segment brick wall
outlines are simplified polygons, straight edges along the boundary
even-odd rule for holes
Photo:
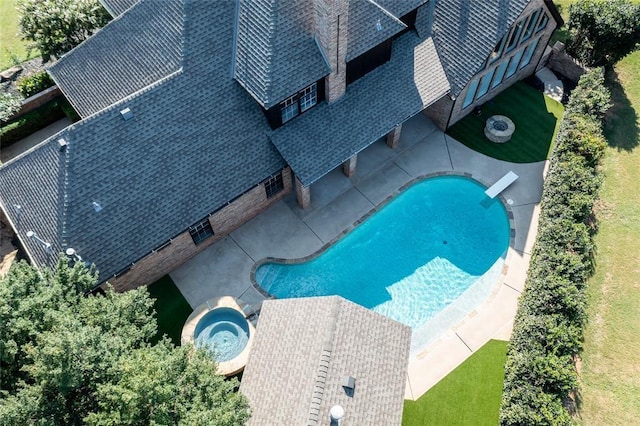
[[[439,129],[445,131],[453,103],[453,102],[449,96],[445,95],[434,103],[428,107],[423,111],[424,114],[433,121],[433,122]]]
[[[345,0],[314,0],[314,18],[317,39],[324,52],[332,71],[325,79],[325,98],[330,104],[343,96],[346,90],[346,63],[349,10],[348,2]]]
[[[540,37],[540,40],[528,65],[524,68],[520,69],[513,75],[494,88],[489,90],[484,96],[476,100],[467,107],[463,109],[463,105],[469,85],[458,95],[449,122],[449,127],[473,111],[474,107],[479,106],[490,100],[519,80],[523,79],[534,73],[557,24],[544,5],[543,0],[537,0],[530,3],[523,12],[520,19],[530,14],[540,7],[549,14],[549,21],[545,29],[539,33],[533,35],[527,42],[522,44],[515,50],[498,61],[492,64],[477,74],[472,80],[481,78],[502,63],[509,60],[517,50],[527,46]],[[486,52],[488,57],[490,52]]]
[[[292,190],[292,180],[290,168],[284,168],[283,173],[284,190],[268,199],[263,184],[257,185],[240,197],[210,216],[209,220],[215,235],[196,246],[187,230],[172,240],[170,244],[158,251],[151,253],[133,265],[130,270],[116,278],[112,278],[108,280],[119,292],[150,284],[167,274],[188,260],[225,236],[263,211],[271,205],[280,200]]]

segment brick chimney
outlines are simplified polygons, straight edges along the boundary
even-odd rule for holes
[[[346,64],[348,24],[349,0],[314,0],[314,11],[316,35],[319,44],[323,50],[332,70],[331,74],[325,78],[325,99],[330,103],[334,102],[344,95],[346,88]]]

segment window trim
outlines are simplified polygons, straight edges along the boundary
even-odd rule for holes
[[[493,68],[483,76],[480,80],[476,94],[476,99],[479,100],[489,92],[492,79],[495,72],[495,68]]]
[[[509,62],[507,59],[500,64],[496,67],[496,73],[495,71],[494,76],[493,80],[491,84],[491,89],[495,88],[501,84],[504,78]]]
[[[542,37],[539,37],[533,41],[524,49],[525,51],[523,57],[522,57],[519,65],[519,69],[522,69],[529,65],[541,38]]]
[[[525,30],[522,36],[521,42],[527,41],[534,35],[536,26],[537,26],[541,11],[543,10],[540,8],[533,12],[530,16],[528,21],[525,27]]]
[[[202,243],[206,240],[215,235],[208,217],[206,217],[188,228],[189,233],[193,241],[196,246]]]
[[[509,65],[505,74],[505,80],[508,79],[517,73],[519,64],[520,61],[524,52],[524,49],[519,49],[511,58],[509,61]]]
[[[540,19],[539,23],[537,24],[535,32],[536,34],[541,31],[545,29],[548,24],[549,20],[549,16],[548,16],[547,12],[543,12]]]
[[[282,171],[281,171],[273,175],[272,175],[263,181],[263,185],[265,190],[266,198],[269,199],[281,193],[285,189],[283,175]]]
[[[475,94],[477,90],[479,83],[479,79],[476,78],[469,83],[468,88],[463,104],[463,110],[472,104],[473,104],[475,98]]]
[[[511,52],[518,46],[520,37],[522,33],[523,21],[525,20],[521,20],[516,23],[511,32],[509,36],[509,39],[505,48],[505,53]]]

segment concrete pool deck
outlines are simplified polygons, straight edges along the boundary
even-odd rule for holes
[[[515,164],[493,159],[470,149],[438,130],[428,118],[420,114],[404,123],[399,146],[391,150],[381,139],[359,154],[356,174],[349,179],[339,170],[334,170],[311,187],[311,208],[303,210],[297,206],[294,193],[288,196],[172,272],[170,276],[193,308],[211,298],[230,295],[240,298],[255,306],[265,299],[251,284],[250,271],[255,262],[267,257],[298,258],[310,255],[335,238],[407,183],[422,176],[443,172],[466,173],[486,184],[492,184],[511,170],[520,177],[501,194],[512,202],[509,207],[513,215],[515,235],[507,255],[504,279],[497,283],[491,296],[454,327],[446,330],[410,359],[405,398],[417,399],[490,339],[509,340],[517,305],[517,299],[523,288],[531,250],[534,241],[546,162]]]

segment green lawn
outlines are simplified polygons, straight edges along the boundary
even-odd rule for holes
[[[37,51],[29,52],[27,48],[28,43],[20,39],[18,35],[18,15],[16,9],[17,0],[0,0],[0,71],[9,68],[14,65],[12,56],[16,58],[18,63],[39,56]]]
[[[156,299],[155,305],[155,309],[157,313],[158,329],[157,341],[164,334],[171,338],[175,345],[180,345],[180,341],[182,328],[188,316],[192,313],[192,309],[168,275],[167,275],[148,287],[149,292],[151,297]]]
[[[416,401],[405,401],[402,425],[407,426],[444,425],[448,426],[463,425],[476,426],[489,425],[494,426],[498,424],[504,376],[504,365],[506,358],[507,341],[491,340],[426,393]]]
[[[562,104],[551,99],[522,82],[518,82],[491,100],[483,104],[481,115],[470,114],[454,125],[448,130],[448,134],[465,145],[474,150],[497,159],[518,163],[527,163],[545,160],[550,152],[552,144],[564,111]],[[516,128],[511,140],[507,143],[497,144],[489,141],[484,135],[484,128],[487,118],[496,114],[508,116],[514,123]]]
[[[582,355],[580,422],[585,425],[625,425],[638,424],[640,416],[640,186],[640,59],[640,51],[628,56],[616,65],[614,71],[608,73],[607,83],[612,92],[614,106],[610,111],[605,123],[605,130],[610,146],[607,151],[603,166],[605,177],[597,213],[599,228],[597,239],[596,274],[589,282],[589,321],[585,333],[584,351]]]

